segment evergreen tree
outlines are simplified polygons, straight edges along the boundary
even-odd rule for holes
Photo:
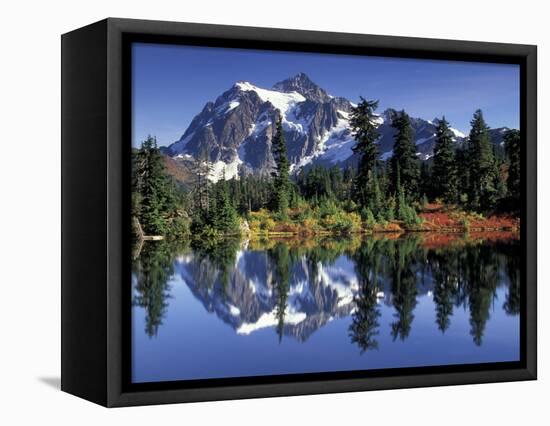
[[[214,204],[211,209],[211,222],[215,229],[223,233],[234,233],[238,232],[239,224],[239,219],[236,211],[229,197],[228,184],[225,178],[216,184],[215,191]]]
[[[377,130],[375,111],[378,105],[378,101],[369,101],[361,97],[361,100],[357,106],[352,109],[349,122],[357,144],[353,148],[354,153],[359,154],[359,160],[358,169],[353,184],[353,200],[361,207],[367,207],[369,203],[369,183],[375,169],[378,153],[376,142],[379,136]]]
[[[435,196],[441,198],[447,203],[453,203],[457,202],[457,177],[455,151],[453,139],[453,135],[450,129],[449,125],[444,116],[438,123],[436,133],[436,138],[434,150],[434,161],[432,177],[432,181]]]
[[[470,172],[470,168],[468,151],[468,147],[467,143],[463,143],[463,144],[457,147],[455,154],[455,159],[457,174],[457,182],[458,200],[462,205],[467,205],[469,200],[468,191],[470,187],[469,180]]]
[[[497,189],[495,186],[495,178],[494,157],[488,132],[489,128],[486,124],[481,110],[477,110],[471,122],[471,129],[468,142],[469,172],[469,189],[468,194],[470,207],[479,211],[485,211],[493,209],[496,205]]]
[[[208,153],[204,148],[193,162],[192,169],[194,177],[192,196],[193,202],[193,209],[189,212],[192,218],[191,229],[192,233],[197,235],[213,229],[211,206],[215,204],[215,200],[211,196],[212,184],[209,179],[213,169]]]
[[[208,154],[204,148],[200,153],[197,160],[193,163],[193,171],[195,178],[194,186],[195,188],[194,193],[195,205],[198,209],[196,213],[202,216],[207,216],[210,205],[210,183],[208,177],[212,171],[212,165]]]
[[[397,189],[397,173],[399,169],[401,183],[407,199],[418,198],[418,187],[420,174],[419,163],[416,153],[416,146],[413,140],[413,132],[410,123],[410,118],[403,110],[393,118],[392,126],[397,130],[393,148],[393,155],[391,159],[392,178],[393,188],[395,192]]]
[[[383,205],[382,196],[378,179],[376,171],[374,172],[370,181],[370,194],[371,194],[369,206],[371,211],[376,215],[378,220],[383,219]]]
[[[520,134],[518,130],[511,130],[506,133],[504,139],[506,152],[509,162],[507,183],[508,193],[512,201],[516,206],[520,199],[521,186],[520,177],[520,165],[521,161],[520,150]]]
[[[341,200],[343,199],[342,196],[344,191],[344,187],[343,176],[341,168],[337,165],[329,169],[330,191],[332,195]]]
[[[499,203],[506,198],[507,192],[507,188],[505,175],[504,168],[504,160],[501,156],[497,154],[497,147],[493,145],[493,157],[494,159],[492,175],[493,175],[493,184],[496,192],[493,196],[495,199],[494,203],[496,204]]]
[[[276,125],[276,131],[272,143],[272,147],[276,168],[272,175],[274,179],[274,189],[273,210],[285,215],[289,205],[289,197],[291,188],[291,184],[289,176],[290,166],[287,156],[287,150],[282,123],[282,117],[279,115]]]
[[[133,171],[134,179],[134,188],[140,195],[134,199],[139,199],[139,207],[137,210],[138,219],[145,233],[149,235],[163,235],[168,231],[167,222],[175,207],[174,193],[171,187],[171,181],[165,173],[162,155],[158,149],[156,139],[149,135],[146,140],[142,142],[141,148],[134,157]]]
[[[342,199],[350,201],[352,200],[353,192],[353,183],[355,180],[355,168],[349,166],[345,168],[343,176],[343,186]]]
[[[433,171],[428,162],[428,161],[421,161],[420,172],[419,194],[431,200],[434,196],[434,186],[432,181],[432,177]]]
[[[404,187],[401,183],[400,176],[400,170],[398,166],[396,173],[396,213],[397,219],[401,220],[407,225],[412,225],[419,224],[421,221],[413,207],[408,204],[406,197]]]

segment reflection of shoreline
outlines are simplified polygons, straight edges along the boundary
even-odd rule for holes
[[[473,232],[466,234],[432,232],[421,234],[421,244],[423,248],[434,249],[439,248],[450,247],[448,246],[458,247],[470,244],[508,242],[519,241],[519,233],[514,231],[486,231],[484,232]]]
[[[430,235],[435,234],[449,236],[479,235],[496,236],[503,235],[510,236],[506,238],[513,238],[518,239],[520,234],[519,227],[510,227],[506,226],[497,228],[487,227],[466,228],[462,227],[437,229],[429,228],[408,229],[396,228],[390,228],[367,230],[362,230],[346,233],[342,233],[326,231],[315,231],[317,232],[301,231],[292,232],[288,231],[272,231],[260,233],[250,233],[245,236],[251,239],[276,239],[299,238],[303,239],[310,238],[347,238],[366,237],[395,239],[407,235]],[[228,237],[233,237],[233,235],[228,235]],[[394,226],[394,223],[389,224]]]
[[[489,319],[496,289],[504,285],[509,288],[503,307],[509,315],[519,313],[519,272],[518,238],[511,232],[467,234],[412,233],[377,236],[356,236],[345,238],[309,238],[285,237],[243,240],[229,239],[201,247],[175,246],[165,242],[145,244],[142,254],[134,263],[138,294],[133,303],[148,309],[148,333],[153,336],[162,322],[170,292],[167,283],[176,273],[205,309],[233,328],[237,334],[249,334],[262,328],[274,328],[279,337],[291,336],[302,342],[330,321],[353,314],[352,340],[364,350],[376,347],[379,303],[395,308],[392,335],[394,339],[407,340],[413,323],[417,298],[425,294],[433,295],[438,328],[443,332],[449,327],[454,307],[470,310],[471,333],[476,344],[481,344],[486,323]]]
[[[380,240],[397,240],[409,238],[418,238],[423,248],[443,248],[450,245],[458,247],[468,244],[487,242],[506,242],[519,241],[520,237],[519,231],[514,231],[491,230],[492,231],[459,232],[425,231],[375,232],[371,234],[358,233],[336,236],[329,234],[323,234],[310,236],[292,233],[281,233],[274,235],[253,235],[238,237],[232,236],[221,240],[216,244],[224,244],[226,240],[239,240],[242,249],[247,249],[249,245],[255,249],[268,248],[279,242],[283,242],[292,246],[297,246],[305,248],[312,247],[324,241],[333,241],[332,245],[351,244],[351,249],[360,244],[361,240],[367,239]],[[158,244],[158,241],[147,241],[139,240],[132,246],[132,260],[135,261],[139,256],[144,245],[151,244]],[[171,241],[181,247],[187,245],[191,242],[189,238],[182,238]]]
[[[415,232],[409,231],[407,232],[382,232],[370,234],[352,234],[345,236],[341,236],[338,239],[333,236],[319,236],[311,237],[295,234],[271,236],[253,236],[243,239],[247,244],[256,249],[267,248],[274,245],[278,242],[282,242],[288,244],[292,247],[298,247],[307,248],[326,243],[330,246],[349,245],[348,249],[353,249],[358,247],[363,240],[370,239],[377,241],[394,241],[410,239],[415,239],[424,248],[442,248],[450,246],[455,247],[464,246],[470,244],[505,242],[510,242],[519,241],[520,237],[519,232],[513,231],[493,231],[471,232],[467,233],[461,232],[439,232],[425,231]]]

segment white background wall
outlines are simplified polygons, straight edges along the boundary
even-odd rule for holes
[[[0,6],[0,294],[0,424],[72,424],[87,425],[128,424],[260,424],[264,425],[359,424],[409,424],[436,425],[493,424],[497,425],[542,424],[548,421],[550,382],[548,367],[550,292],[547,288],[550,273],[545,241],[550,235],[547,221],[539,222],[539,381],[533,382],[252,400],[107,410],[57,390],[60,370],[60,34],[109,16],[394,35],[539,44],[539,217],[544,218],[550,213],[547,189],[550,183],[550,173],[547,168],[549,145],[544,131],[550,112],[547,78],[550,73],[548,15],[542,0],[484,2],[479,0],[431,1],[416,0],[370,1],[310,1],[288,0],[247,2],[243,0],[175,1],[54,1],[3,1]]]

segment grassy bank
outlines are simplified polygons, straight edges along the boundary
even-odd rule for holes
[[[401,220],[381,220],[377,221],[369,217],[363,217],[355,212],[348,212],[337,207],[326,209],[312,208],[291,209],[284,217],[265,210],[250,213],[247,218],[249,234],[257,237],[267,236],[271,237],[297,235],[312,236],[363,234],[417,232],[442,233],[502,232],[519,233],[519,218],[507,215],[491,215],[486,217],[478,213],[466,212],[455,207],[432,203],[420,208],[419,219],[412,223],[407,223]]]

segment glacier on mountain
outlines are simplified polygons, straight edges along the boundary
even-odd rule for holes
[[[349,116],[354,104],[347,99],[331,95],[311,81],[307,75],[300,73],[295,76],[277,83],[270,90],[245,81],[237,82],[213,102],[208,102],[200,113],[195,117],[180,139],[165,149],[164,153],[175,159],[186,160],[199,157],[206,151],[213,169],[208,178],[214,182],[224,177],[230,179],[244,173],[269,174],[274,166],[271,144],[277,119],[280,113],[287,144],[287,149],[292,173],[316,163],[328,166],[339,165],[343,167],[356,161],[353,151],[355,141],[349,126]],[[430,121],[411,117],[411,125],[419,159],[426,160],[433,156],[437,118]],[[395,130],[390,124],[397,111],[388,108],[375,118],[380,136],[377,142],[381,159],[386,160],[391,157]],[[465,133],[451,127],[456,143],[465,139]]]

